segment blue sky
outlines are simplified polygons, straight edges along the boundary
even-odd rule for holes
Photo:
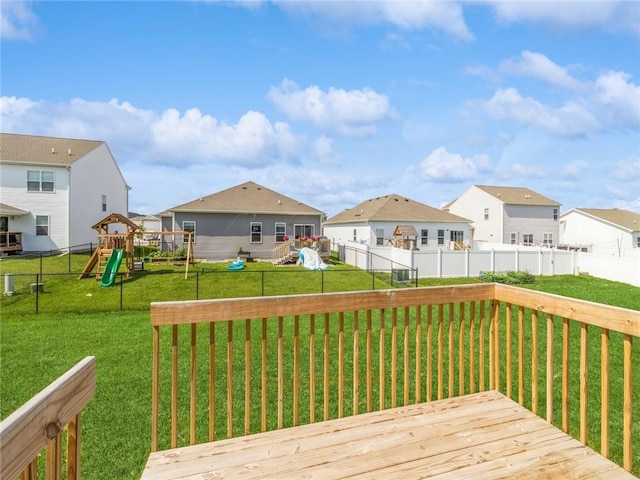
[[[528,187],[561,203],[563,212],[575,207],[640,209],[640,2],[412,1],[229,2],[165,1],[52,1],[24,2],[1,0],[1,72],[0,117],[2,132],[106,140],[131,188],[129,210],[151,214],[250,180],[324,211],[331,216],[366,199],[396,193],[438,208],[451,201],[473,184]]]

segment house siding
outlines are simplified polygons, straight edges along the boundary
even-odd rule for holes
[[[503,237],[504,226],[503,203],[480,189],[474,187],[469,189],[454,202],[449,208],[449,212],[462,217],[471,219],[474,230],[473,235],[473,240],[477,242],[487,242],[506,243]],[[489,215],[489,219],[485,221],[484,216],[485,209],[488,209]]]
[[[275,224],[281,222],[286,224],[286,236],[293,237],[294,225],[299,224],[315,225],[315,235],[320,235],[320,215],[286,215],[219,213],[208,213],[174,212],[174,220],[171,228],[175,231],[182,231],[183,221],[196,221],[196,235],[194,247],[194,257],[205,259],[227,259],[236,257],[239,246],[252,253],[252,257],[270,259],[272,249],[279,245],[275,240]],[[251,222],[262,222],[262,242],[253,244],[250,240],[250,226]],[[182,238],[175,238],[174,248],[182,246]],[[163,220],[163,225],[167,224]]]
[[[127,217],[128,209],[128,193],[127,186],[107,146],[102,144],[72,164],[71,169],[71,191],[69,203],[70,231],[69,245],[73,246],[86,244],[97,240],[97,233],[91,227],[111,213],[118,213]],[[102,210],[102,195],[107,196],[107,211]]]
[[[561,221],[562,225],[560,235],[560,243],[566,245],[589,245],[591,253],[618,256],[624,256],[630,250],[636,249],[636,239],[640,232],[633,233],[626,229],[589,216],[577,211],[572,211],[562,216]]]
[[[504,212],[504,235],[502,239],[502,243],[510,244],[511,233],[516,233],[516,244],[523,244],[523,234],[529,234],[533,235],[533,245],[543,245],[544,233],[552,235],[553,244],[559,244],[559,221],[553,219],[554,207],[546,206],[537,206],[505,205]]]
[[[417,245],[417,249],[429,249],[448,248],[450,239],[450,232],[453,230],[463,232],[463,240],[466,244],[470,244],[470,229],[468,223],[442,222],[412,222],[408,221],[396,222],[378,222],[372,221],[366,224],[334,225],[326,225],[324,228],[324,233],[332,242],[341,244],[354,241],[353,232],[356,229],[356,237],[355,242],[375,246],[377,245],[377,239],[376,230],[381,229],[384,231],[383,237],[384,239],[382,246],[387,246],[387,240],[394,238],[394,231],[399,224],[414,226],[418,234]],[[425,246],[421,242],[421,233],[424,229],[428,230],[428,242]],[[444,244],[438,244],[438,230],[444,230],[445,234]]]
[[[9,218],[9,230],[22,232],[23,251],[42,251],[56,249],[60,246],[67,246],[69,241],[68,234],[69,229],[68,219],[69,177],[67,168],[48,165],[22,165],[3,163],[1,170],[1,182],[2,202],[27,211],[28,214]],[[27,174],[28,170],[54,171],[55,192],[27,192]],[[49,236],[36,236],[36,217],[40,215],[49,217]]]

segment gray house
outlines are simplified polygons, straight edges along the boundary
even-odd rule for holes
[[[216,260],[235,258],[240,248],[244,251],[249,251],[254,258],[270,259],[272,250],[288,238],[320,236],[321,232],[321,224],[325,214],[321,211],[253,182],[247,182],[169,209],[162,216],[162,231],[194,231],[194,258]],[[182,246],[182,236],[174,236],[174,246]]]

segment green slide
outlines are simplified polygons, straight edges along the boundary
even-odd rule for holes
[[[114,249],[105,267],[105,271],[102,275],[100,283],[101,287],[108,287],[114,284],[117,274],[119,268],[122,260],[123,254],[123,249]]]

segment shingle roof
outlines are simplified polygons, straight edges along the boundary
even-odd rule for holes
[[[0,161],[26,163],[69,165],[104,143],[103,141],[73,139],[15,134],[0,133]]]
[[[490,186],[480,185],[474,185],[478,188],[500,200],[505,204],[520,205],[536,205],[559,206],[558,202],[527,188],[521,187]]]
[[[326,221],[325,225],[333,224],[362,222],[366,221],[419,222],[469,222],[469,220],[395,194],[391,194],[367,200],[351,208],[337,214]]]
[[[289,215],[325,215],[323,212],[286,196],[250,181],[208,196],[168,209],[171,212],[233,213],[255,213]]]
[[[604,209],[582,208],[576,208],[575,210],[626,229],[630,231],[640,231],[640,214],[628,210],[618,209]]]

